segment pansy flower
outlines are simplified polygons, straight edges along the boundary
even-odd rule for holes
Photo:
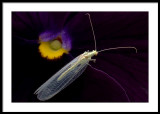
[[[138,53],[131,49],[126,49],[112,50],[97,54],[99,55],[93,58],[96,59],[96,63],[90,62],[90,65],[82,75],[70,85],[47,102],[148,102],[148,12],[88,12],[90,13],[95,33],[97,44],[97,50],[115,47],[130,46],[136,47],[138,49]],[[94,49],[94,43],[91,26],[88,18],[85,14],[87,12],[12,12],[12,36],[13,56],[12,72],[13,70],[12,79],[12,102],[38,102],[37,97],[33,94],[36,89],[61,68],[75,57],[81,54],[85,51]]]
[[[39,48],[39,52],[40,52],[42,57],[49,59],[52,59],[50,60],[60,58],[64,53],[68,54],[71,48],[71,41],[68,36],[66,32],[63,31],[57,34],[53,34],[52,32],[45,32],[41,34],[40,33],[39,40],[40,43]]]

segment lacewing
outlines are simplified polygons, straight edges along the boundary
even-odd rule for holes
[[[89,64],[90,61],[94,61],[96,60],[91,58],[96,55],[100,52],[108,50],[124,48],[132,48],[136,50],[137,53],[137,49],[134,47],[120,47],[110,48],[98,51],[96,49],[96,41],[94,32],[93,27],[91,20],[90,15],[88,12],[87,14],[89,17],[90,22],[93,34],[95,45],[95,50],[91,51],[86,51],[75,58],[66,65],[60,70],[56,73],[43,84],[33,93],[36,94],[38,99],[41,101],[45,101],[53,97],[63,89],[67,87],[69,85],[81,75],[85,70]]]

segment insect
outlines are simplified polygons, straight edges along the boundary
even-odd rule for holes
[[[95,59],[92,59],[92,57],[97,55],[100,52],[108,50],[124,48],[132,48],[136,50],[137,53],[137,49],[134,47],[120,47],[110,48],[98,51],[97,52],[96,45],[96,40],[95,36],[91,19],[89,13],[86,13],[86,15],[88,15],[90,23],[91,26],[94,39],[95,46],[95,50],[91,51],[86,51],[75,58],[56,73],[43,84],[33,93],[36,94],[38,99],[41,101],[45,101],[53,97],[54,96],[69,85],[81,75],[85,70],[89,64],[90,61],[95,61]]]

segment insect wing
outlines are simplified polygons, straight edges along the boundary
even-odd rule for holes
[[[54,75],[49,79],[35,91],[35,94],[37,94],[37,98],[42,101],[48,100],[49,99],[55,95],[70,84],[82,74],[86,68],[88,64],[89,60],[87,59],[80,60],[81,55],[79,56],[74,59],[69,63],[66,65]],[[63,78],[62,76],[63,74]],[[74,68],[71,68],[72,67]],[[60,77],[62,78],[59,78]]]

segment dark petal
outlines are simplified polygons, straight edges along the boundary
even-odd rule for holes
[[[96,69],[93,67],[89,68],[88,67],[87,73],[86,80],[85,78],[84,84],[84,88],[82,97],[84,101],[93,102],[127,102],[131,100],[129,99],[125,89],[112,77],[108,75],[108,74],[101,70],[97,69]]]
[[[53,32],[56,33],[62,31],[63,27],[64,24],[66,19],[69,14],[64,12],[31,12],[13,12],[12,15],[12,32],[13,37],[19,36],[17,37],[25,38],[31,40],[38,39],[39,35],[43,32],[48,31],[48,30]]]
[[[134,102],[148,102],[148,12],[93,12],[90,13],[94,29],[97,42],[97,48],[98,50],[115,47],[134,46],[139,50],[136,54],[134,49],[126,49],[112,50],[104,52],[98,54],[96,64],[91,64],[99,69],[104,71],[113,77],[124,87],[128,94],[131,101]],[[73,48],[71,52],[76,55],[77,55],[85,51],[94,49],[94,42],[92,33],[88,17],[85,14],[85,12],[81,13],[78,13],[68,24],[69,29],[73,38]]]
[[[100,57],[97,57],[97,64],[95,64],[96,68],[100,69],[104,71],[117,80],[124,88],[128,94],[129,97],[131,101],[136,102],[144,102],[148,101],[148,78],[147,63],[143,63],[143,62],[134,58],[137,56],[131,55],[127,56],[126,54],[121,55],[119,54],[104,54]]]

